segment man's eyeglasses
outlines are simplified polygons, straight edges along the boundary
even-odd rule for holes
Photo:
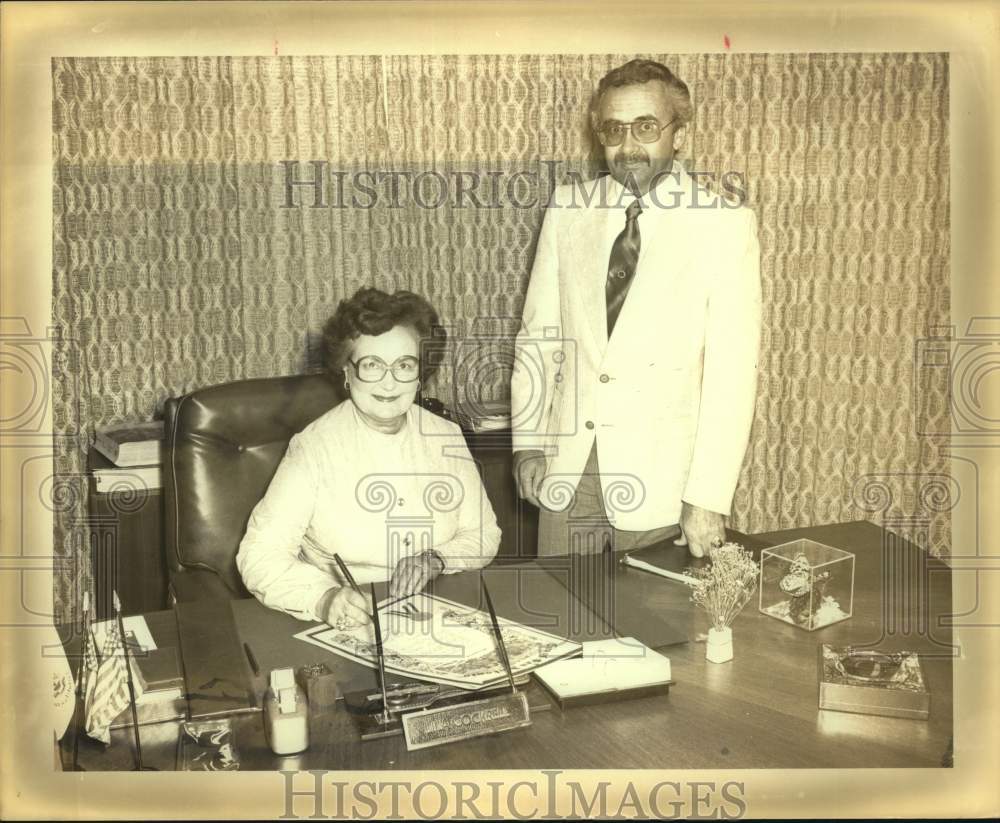
[[[633,139],[640,143],[653,143],[659,139],[663,131],[676,122],[677,117],[662,126],[656,119],[647,118],[626,122],[609,121],[601,125],[597,132],[601,145],[614,147],[620,145],[624,142],[626,135],[630,130]]]
[[[414,382],[419,378],[420,370],[420,362],[418,358],[408,356],[400,358],[390,365],[374,355],[361,358],[357,361],[347,360],[353,367],[357,377],[361,382],[374,383],[381,381],[390,370],[395,380],[402,383]]]

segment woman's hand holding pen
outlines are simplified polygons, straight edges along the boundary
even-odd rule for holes
[[[317,616],[333,627],[344,629],[354,627],[370,621],[370,605],[364,595],[348,586],[328,589],[321,598],[317,607]]]
[[[371,618],[369,602],[358,585],[350,570],[339,555],[335,552],[333,556],[342,578],[349,585],[336,589],[327,590],[319,604],[320,608],[327,605],[327,612],[320,611],[325,617],[327,623],[339,629],[348,629],[362,624]]]

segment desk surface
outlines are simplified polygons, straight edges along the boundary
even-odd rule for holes
[[[806,537],[857,553],[854,612],[850,620],[810,633],[759,613],[754,598],[733,624],[735,659],[725,664],[707,663],[699,636],[708,630],[707,618],[689,602],[686,588],[644,572],[622,567],[615,584],[619,601],[672,620],[692,640],[662,649],[671,660],[675,683],[669,695],[534,713],[532,726],[515,732],[409,753],[401,736],[362,743],[347,713],[340,708],[314,721],[310,750],[297,756],[276,757],[265,744],[261,713],[233,718],[242,769],[540,769],[923,767],[940,767],[952,734],[952,654],[949,629],[937,625],[952,610],[949,567],[867,521],[755,535],[765,545]],[[932,703],[929,721],[879,717],[818,710],[817,647],[821,643],[866,645],[921,652]],[[252,599],[232,602],[238,632],[255,650],[263,675],[253,680],[259,697],[266,687],[264,677],[271,668],[323,661],[345,678],[374,677],[369,671],[289,637],[308,625],[265,608]],[[488,581],[500,615],[547,612],[535,624],[569,619],[564,605],[549,609],[536,608],[542,597],[552,599],[552,578],[528,563],[490,568]],[[132,765],[131,732],[117,731],[108,750],[82,736],[79,762],[88,770],[129,769]],[[141,728],[145,762],[160,769],[174,769],[178,724],[165,723]],[[477,576],[464,574],[439,578],[435,592],[458,601],[478,603]],[[147,614],[150,628],[159,645],[178,644],[172,611]],[[564,633],[576,639],[603,636],[601,627],[574,625]],[[533,685],[533,703],[546,701]]]

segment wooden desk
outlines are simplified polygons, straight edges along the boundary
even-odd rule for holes
[[[938,617],[951,613],[950,573],[946,566],[870,523],[858,522],[755,536],[768,544],[805,536],[857,553],[854,618],[811,634],[759,613],[753,600],[734,623],[735,660],[725,664],[707,663],[701,641],[667,648],[676,683],[668,696],[535,713],[530,729],[411,753],[401,738],[361,743],[344,711],[334,711],[316,728],[309,752],[279,759],[266,747],[260,714],[233,718],[243,769],[379,769],[723,768],[940,767],[952,733],[952,672],[949,630],[937,628]],[[881,647],[921,651],[932,700],[929,721],[856,715],[817,710],[817,644],[877,644]],[[287,638],[306,625],[246,599],[232,603],[239,631],[255,650],[262,670],[324,659],[340,667],[345,661]],[[623,569],[617,583],[620,602],[670,615],[694,637],[707,629],[707,619],[691,605],[684,587],[637,570]],[[79,762],[88,770],[126,769],[132,766],[131,736],[116,731],[109,751],[83,737]],[[173,769],[177,724],[142,727],[145,761],[161,769]],[[149,614],[149,626],[160,644],[177,643],[172,612]],[[474,574],[440,579],[438,593],[459,600],[475,589]],[[493,598],[501,600],[500,580],[521,569],[530,581],[532,563],[491,568]],[[917,606],[914,593],[925,603],[909,616],[910,633],[887,633],[882,626],[902,626],[901,603]],[[929,632],[920,634],[914,617],[928,620]],[[264,688],[264,677],[255,680],[259,692]],[[891,588],[905,578],[903,590]]]

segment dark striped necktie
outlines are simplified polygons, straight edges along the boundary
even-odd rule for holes
[[[626,210],[626,225],[614,242],[611,252],[606,283],[607,333],[610,338],[635,274],[641,246],[641,237],[637,219],[642,210],[640,203],[637,199]]]

